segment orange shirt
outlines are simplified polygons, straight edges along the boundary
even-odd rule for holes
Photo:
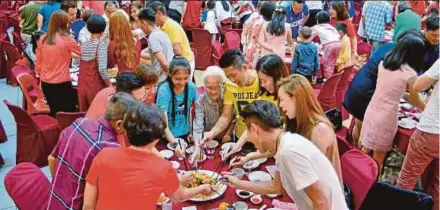
[[[413,12],[417,13],[422,16],[425,14],[425,11],[427,7],[427,2],[425,1],[410,1],[410,2]]]
[[[100,117],[104,116],[105,112],[107,108],[108,102],[110,98],[116,91],[114,87],[107,87],[98,92],[92,102],[85,116],[87,118],[98,120]],[[155,102],[155,96],[151,96],[146,98],[143,102],[147,104],[154,104]]]
[[[36,50],[36,65],[35,70],[40,76],[41,81],[54,84],[66,82],[71,81],[70,75],[69,71],[70,71],[71,56],[72,52],[76,54],[80,55],[80,45],[70,36],[62,36],[58,34],[56,36],[56,43],[53,45],[43,44],[44,36],[39,40],[38,46]]]
[[[169,162],[157,155],[128,148],[119,147],[121,148],[105,148],[96,156],[88,173],[86,179],[87,183],[96,186],[99,192],[96,205],[96,210],[105,209],[128,209],[133,210],[142,209],[156,209],[156,203],[159,197],[162,192],[169,196],[173,195],[180,185],[177,174]],[[154,166],[154,170],[152,170],[151,166]]]

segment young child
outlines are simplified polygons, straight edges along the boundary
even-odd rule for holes
[[[99,15],[92,15],[87,22],[87,28],[90,33],[90,39],[85,42],[81,43],[81,52],[80,67],[78,79],[78,95],[80,110],[83,111],[87,111],[95,96],[101,89],[111,86],[110,77],[107,70],[108,56],[107,57],[109,41],[105,39],[102,39],[106,26],[105,19]]]
[[[312,84],[316,84],[316,76],[320,67],[318,51],[318,47],[310,41],[308,41],[311,36],[312,31],[310,27],[304,26],[299,30],[298,44],[295,48],[294,55],[291,66],[291,74],[300,74],[306,77]]]
[[[347,25],[343,23],[338,23],[336,27],[340,36],[341,43],[341,47],[336,64],[338,73],[339,72],[344,68],[349,66],[352,64],[351,57],[351,46],[349,37],[347,35]]]
[[[216,15],[214,9],[215,11],[215,4],[216,4],[214,0],[209,0],[207,3],[207,8],[203,13],[202,19],[202,23],[204,27],[204,29],[209,31],[211,35],[211,40],[215,40],[217,36],[218,32],[218,31],[216,23]]]

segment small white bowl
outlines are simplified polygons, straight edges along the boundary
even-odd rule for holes
[[[163,158],[167,159],[167,160],[171,159],[171,158],[174,154],[174,152],[170,150],[163,150],[159,152]]]
[[[263,197],[262,199],[261,195],[253,195],[250,199],[252,204],[253,203],[255,205],[261,204],[263,201]]]
[[[249,171],[250,171],[258,167],[260,163],[258,161],[254,160],[246,162],[243,166],[243,168]]]
[[[246,171],[241,168],[235,168],[231,170],[231,173],[235,175],[234,176],[238,178],[238,179],[242,179],[245,173],[245,172]]]
[[[275,198],[279,196],[281,194],[267,194],[266,196],[270,198]]]
[[[173,168],[177,170],[178,169],[180,168],[180,163],[176,161],[170,161],[170,163],[171,163]]]
[[[243,199],[247,199],[254,195],[254,193],[253,192],[237,189],[236,188],[236,192],[237,196],[238,196]]]
[[[192,146],[186,149],[186,153],[189,155],[193,154],[193,153],[195,149],[195,148],[196,147]]]

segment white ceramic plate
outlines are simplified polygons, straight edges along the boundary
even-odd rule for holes
[[[176,148],[177,147],[181,145],[177,144],[174,146],[170,143],[168,143],[167,146],[167,148],[174,151]],[[182,139],[178,138],[176,140],[181,142],[179,143],[183,146],[182,147],[186,148],[188,144]]]
[[[221,146],[221,150],[223,151],[227,151],[231,146],[231,150],[232,148],[236,143],[232,142],[227,142],[229,143],[225,143]],[[241,147],[240,150],[237,152],[241,151]]]
[[[196,147],[192,146],[186,149],[186,153],[190,155],[193,154],[193,153],[195,149],[195,148]]]
[[[269,173],[262,171],[255,171],[250,173],[249,173],[248,177],[250,181],[254,182],[263,181],[268,181],[272,180],[272,178]]]
[[[266,196],[270,198],[275,198],[279,196],[281,194],[267,194]]]
[[[283,209],[275,208],[269,208],[267,209],[265,210],[281,210]]]
[[[170,159],[174,154],[174,152],[170,150],[163,150],[159,152],[163,158],[168,159]]]
[[[267,158],[261,158],[254,161],[260,162],[258,163],[260,164],[265,163],[267,160]]]
[[[406,129],[412,129],[416,127],[417,123],[417,122],[411,119],[405,118],[404,118],[400,120],[399,119],[398,124],[399,126]]]
[[[164,196],[166,198],[161,202],[160,203],[158,199],[157,204],[157,205],[161,206],[161,205],[166,203],[170,201],[170,198],[166,197],[164,193],[161,193],[160,197]]]
[[[223,184],[220,182],[218,182],[218,186],[217,192],[220,194],[213,192],[208,196],[207,197],[202,199],[200,198],[192,198],[188,200],[196,202],[201,202],[213,200],[218,198],[224,194],[227,188],[227,185]],[[203,173],[206,174],[211,177],[217,177],[217,173],[207,170],[198,170],[199,173]],[[197,173],[194,171],[187,171],[190,173]],[[218,176],[219,179],[223,176],[219,175]]]
[[[180,163],[176,161],[170,161],[170,163],[171,163],[173,168],[177,170],[178,169],[180,168]]]

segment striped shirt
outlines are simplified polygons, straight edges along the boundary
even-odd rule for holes
[[[110,77],[107,70],[108,56],[107,57],[109,41],[107,40],[89,40],[81,44],[81,60],[85,61],[89,61],[94,60],[97,55],[98,65],[98,70],[103,80],[106,80],[110,78]]]
[[[53,178],[47,210],[56,209],[68,209],[70,210],[82,208],[83,195],[85,186],[85,179],[93,160],[102,149],[108,147],[119,147],[116,133],[109,122],[101,118],[100,120],[93,120],[85,118],[79,118],[70,126],[65,129],[61,134],[58,143],[50,155],[56,159],[55,168],[55,173]]]

